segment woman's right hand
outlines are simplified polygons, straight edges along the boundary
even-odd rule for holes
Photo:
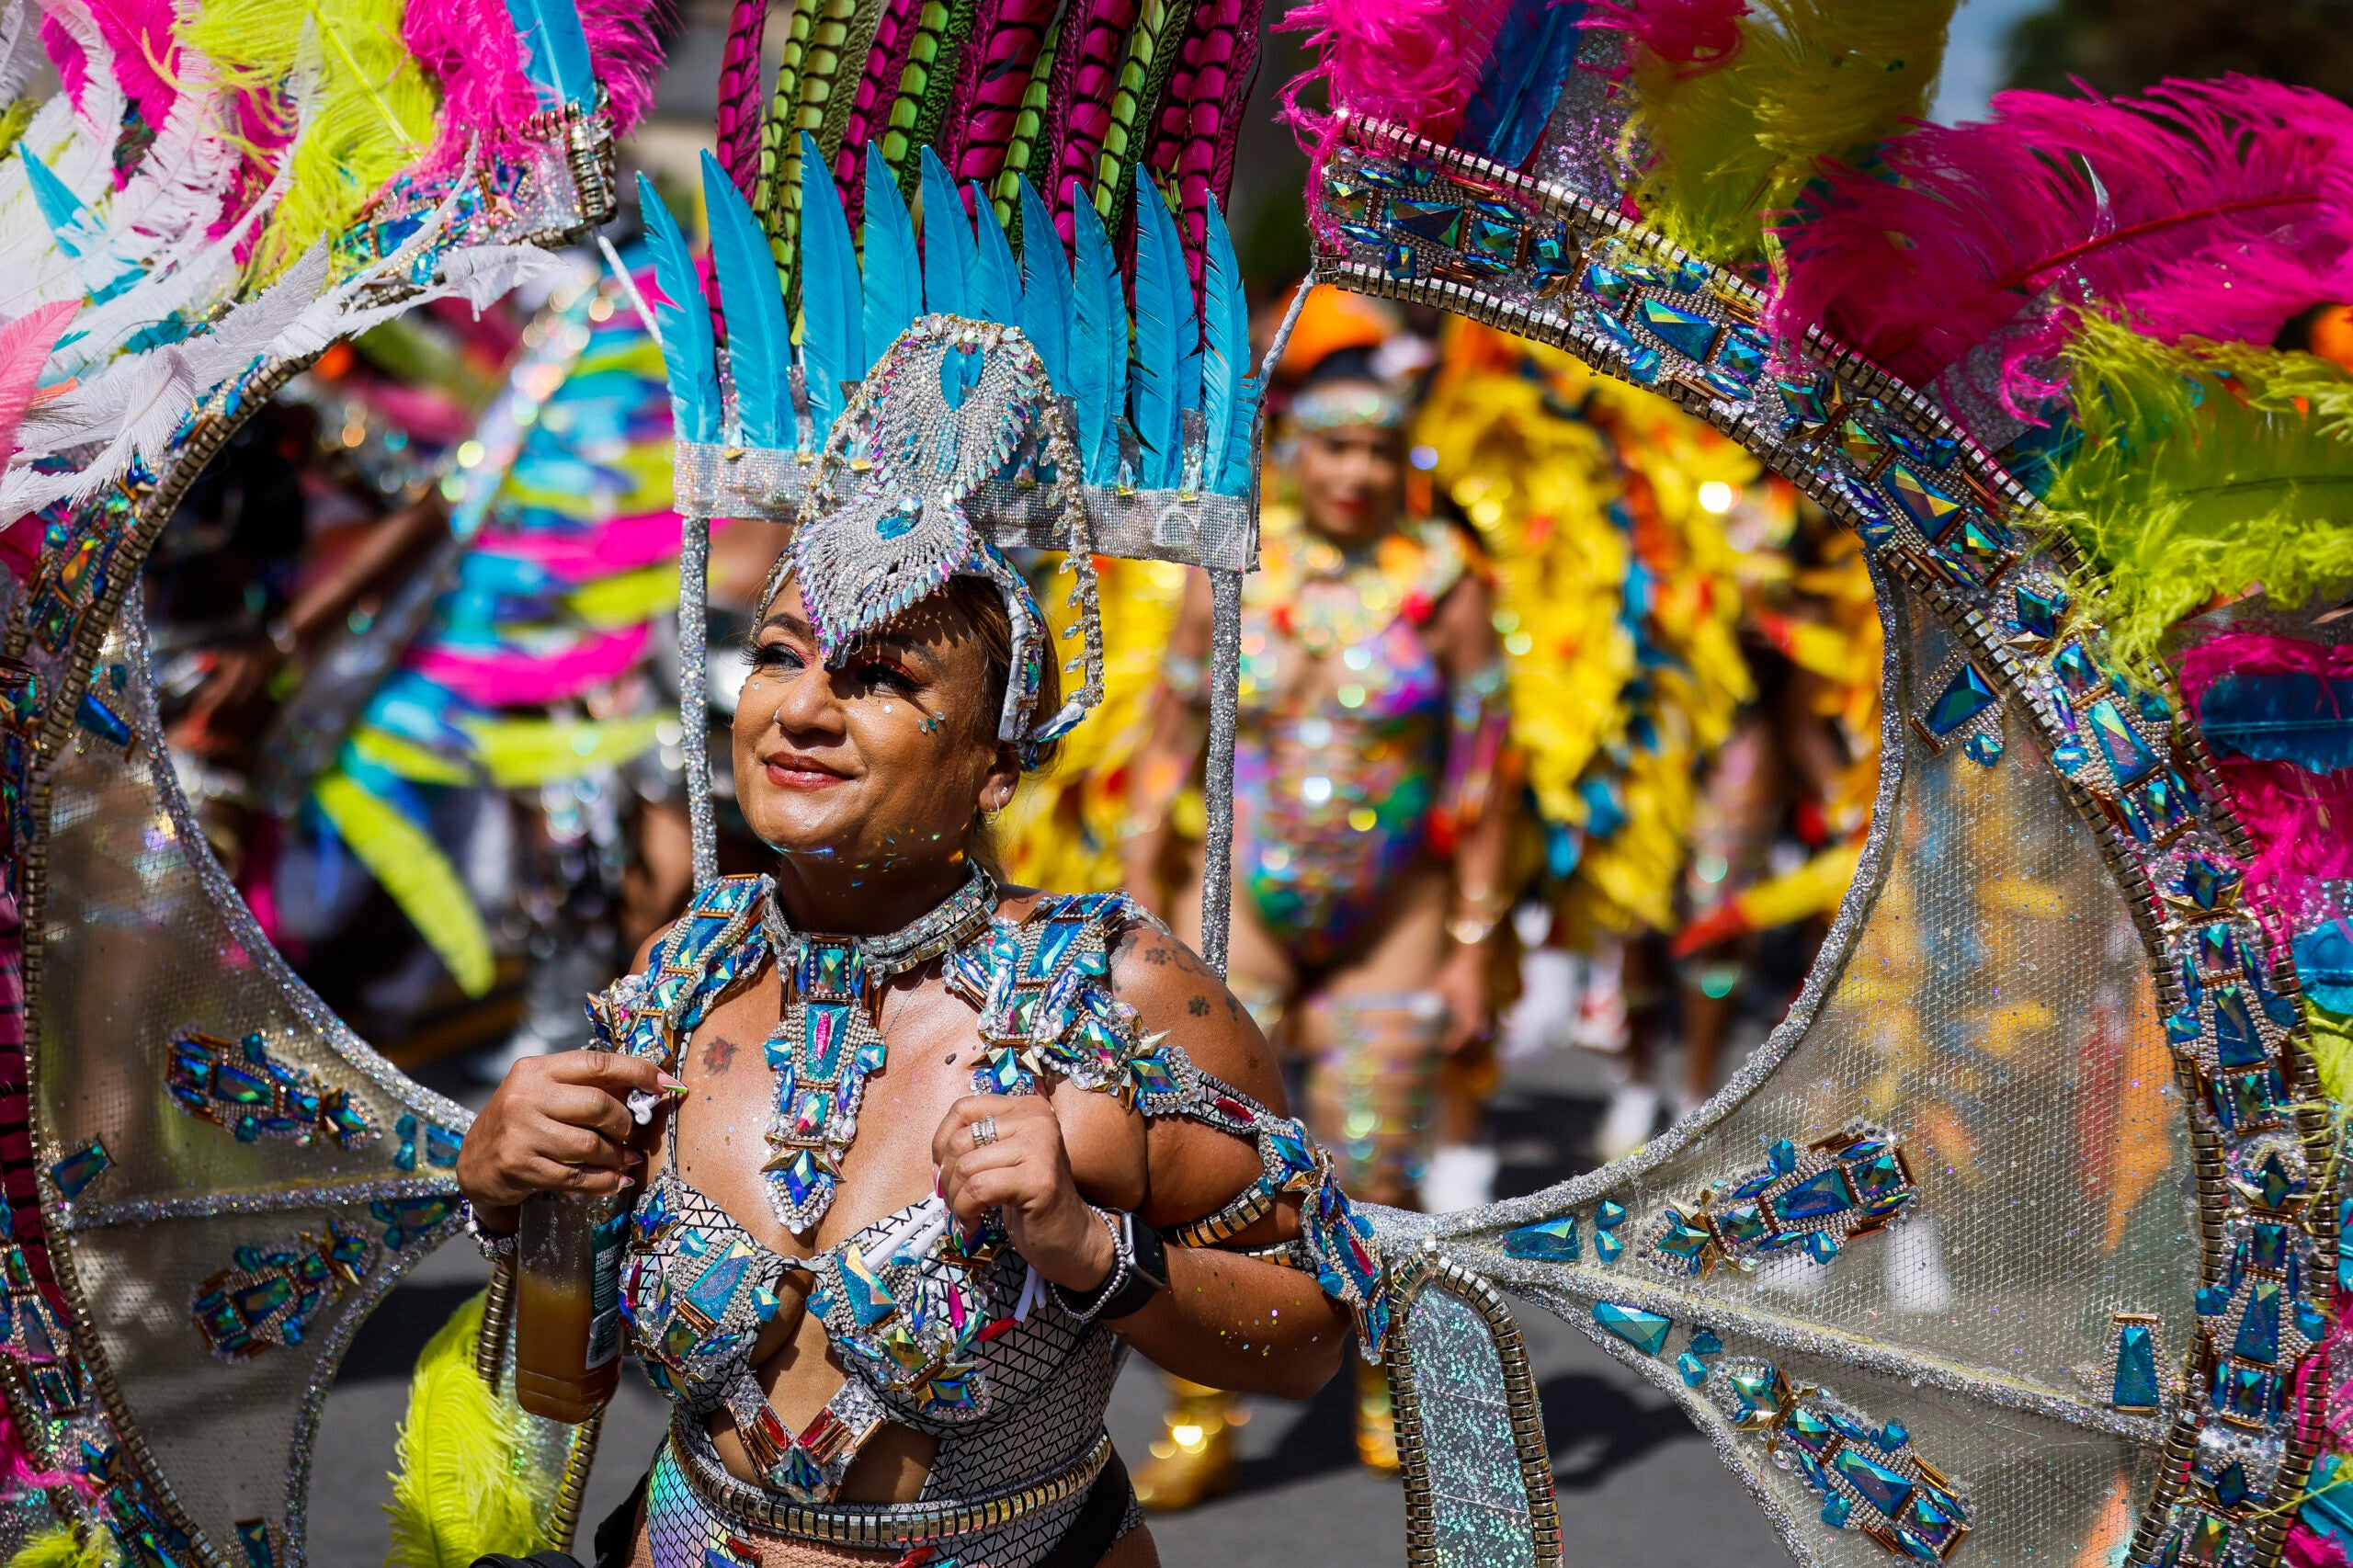
[[[544,1191],[606,1196],[619,1191],[642,1165],[644,1154],[626,1145],[636,1125],[625,1101],[630,1091],[675,1092],[683,1086],[647,1060],[618,1053],[578,1050],[523,1059],[509,1071],[462,1141],[456,1170],[459,1185],[483,1226],[494,1233],[511,1230],[513,1211],[528,1195]]]

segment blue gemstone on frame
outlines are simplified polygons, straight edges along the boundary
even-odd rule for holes
[[[1824,1504],[1820,1516],[1822,1523],[1836,1528],[1843,1528],[1850,1519],[1852,1509],[1851,1502],[1842,1494],[1833,1492]]]
[[[1801,1221],[1844,1212],[1853,1206],[1852,1197],[1839,1170],[1834,1165],[1813,1175],[1768,1201],[1776,1215],[1786,1221]]]
[[[2157,767],[2159,758],[2136,733],[2113,698],[2101,698],[2086,711],[2086,720],[2119,784],[2131,784]]]
[[[1655,299],[1644,299],[1636,309],[1641,324],[1671,347],[1692,360],[1705,360],[1713,347],[1721,325],[1712,319]]]
[[[1719,1336],[1711,1331],[1702,1328],[1693,1331],[1688,1347],[1691,1354],[1705,1358],[1721,1354],[1724,1347]]]
[[[2224,984],[2212,987],[2215,1032],[2219,1064],[2225,1068],[2242,1068],[2261,1065],[2268,1059],[2248,1006],[2244,988],[2236,984]]]
[[[1505,1238],[1506,1256],[1526,1259],[1557,1261],[1575,1261],[1582,1256],[1577,1221],[1574,1216],[1565,1216],[1559,1219],[1522,1227],[1508,1233]]]
[[[2004,744],[1998,736],[1980,733],[1972,735],[1965,740],[1962,749],[1963,755],[1972,762],[1981,767],[1991,767],[1996,765],[2004,754]]]
[[[1851,1448],[1844,1448],[1830,1460],[1832,1467],[1872,1506],[1887,1516],[1894,1516],[1911,1497],[1914,1484],[1908,1478]]]
[[[1615,1230],[1623,1221],[1627,1212],[1623,1205],[1613,1199],[1605,1199],[1597,1207],[1594,1221],[1597,1229],[1604,1232]]]
[[[2257,1278],[2252,1283],[2239,1330],[2232,1352],[2243,1359],[2266,1365],[2277,1363],[2279,1355],[2281,1288],[2279,1281]]]
[[[1677,1358],[1677,1371],[1688,1387],[1699,1388],[1705,1382],[1708,1373],[1707,1364],[1695,1355],[1688,1351]]]
[[[1769,340],[1758,330],[1735,323],[1727,328],[1716,362],[1722,369],[1745,381],[1754,380],[1764,369],[1769,351]]]
[[[1595,1236],[1595,1249],[1597,1261],[1604,1263],[1614,1263],[1623,1252],[1624,1244],[1620,1238],[1612,1232],[1597,1231]]]
[[[1938,739],[1947,737],[1991,707],[1997,701],[1989,681],[1970,664],[1962,664],[1923,714],[1922,722]]]
[[[1768,1162],[1777,1175],[1786,1176],[1793,1173],[1796,1167],[1797,1154],[1794,1143],[1790,1140],[1784,1139],[1773,1142],[1768,1150]]]
[[[51,1176],[60,1194],[69,1201],[77,1198],[85,1188],[112,1165],[111,1157],[100,1140],[93,1139],[80,1149],[54,1163],[50,1168]]]
[[[1662,1351],[1673,1322],[1665,1315],[1635,1307],[1603,1301],[1595,1302],[1591,1310],[1593,1320],[1611,1335],[1646,1355],[1655,1357]]]
[[[2109,1403],[2118,1409],[2131,1411],[2154,1410],[2160,1403],[2154,1349],[2154,1326],[2142,1323],[2125,1323],[2119,1330],[2118,1357]]]

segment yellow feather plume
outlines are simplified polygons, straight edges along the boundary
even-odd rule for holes
[[[208,0],[181,24],[186,40],[217,64],[223,81],[264,103],[278,102],[290,123],[301,117],[290,183],[267,217],[254,259],[256,281],[267,281],[324,238],[341,233],[382,183],[422,153],[435,129],[436,94],[400,40],[405,0]],[[316,74],[296,105],[285,97],[306,66]]]
[[[479,1557],[494,1552],[524,1557],[557,1544],[549,1527],[558,1479],[545,1463],[537,1422],[510,1400],[494,1392],[473,1369],[484,1300],[479,1295],[460,1308],[427,1344],[413,1374],[407,1414],[397,1441],[389,1568],[468,1568]]]
[[[469,996],[488,993],[494,977],[494,963],[486,927],[457,871],[429,835],[391,805],[340,772],[327,775],[315,787],[313,798],[351,850],[394,901]]]
[[[121,1560],[111,1537],[103,1529],[93,1528],[79,1534],[73,1528],[62,1525],[51,1527],[31,1537],[9,1558],[7,1568],[117,1568]]]
[[[1789,208],[1823,158],[1849,159],[1881,142],[1904,118],[1924,114],[1938,71],[1955,0],[1756,0],[1739,23],[1740,43],[1725,64],[1696,68],[1637,52],[1633,73],[1636,108],[1624,134],[1643,167],[1633,195],[1645,218],[1678,244],[1719,261],[1745,258],[1761,251],[1765,215]]]

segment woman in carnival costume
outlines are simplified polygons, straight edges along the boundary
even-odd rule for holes
[[[1374,373],[1365,349],[1346,347],[1310,363],[1282,420],[1284,502],[1265,509],[1259,567],[1243,592],[1232,985],[1268,1032],[1304,1058],[1308,1119],[1330,1147],[1350,1192],[1393,1206],[1417,1207],[1444,1062],[1484,1034],[1491,1014],[1485,942],[1506,908],[1502,676],[1483,565],[1461,528],[1406,513],[1408,399]],[[1137,760],[1126,884],[1137,896],[1167,908],[1178,935],[1198,937],[1202,846],[1177,836],[1171,808],[1201,763],[1211,619],[1207,583],[1195,583],[1167,643],[1155,729]],[[1151,1506],[1181,1507],[1231,1483],[1233,1412],[1228,1395],[1179,1382],[1161,1454],[1142,1483]],[[1366,1463],[1393,1471],[1396,1460],[1385,1385],[1369,1366],[1359,1387],[1358,1442]],[[1333,340],[1337,309],[1307,300],[1299,338]]]
[[[676,1404],[669,1439],[599,1551],[613,1563],[862,1562],[852,1547],[1003,1568],[1155,1560],[1101,1417],[1126,1346],[1216,1384],[1302,1395],[1336,1369],[1352,1325],[1374,1354],[1383,1332],[1379,1266],[1327,1156],[1284,1110],[1280,1074],[1250,1015],[1191,950],[1124,897],[1006,887],[993,872],[989,824],[1100,696],[1101,634],[1088,602],[1092,555],[1154,542],[1222,562],[1220,530],[1246,525],[1254,410],[1235,262],[1209,182],[1177,184],[1195,242],[1187,245],[1147,164],[1106,163],[1099,206],[1134,221],[1134,343],[1097,199],[1051,207],[1003,149],[883,137],[881,115],[858,119],[833,160],[802,137],[780,207],[705,164],[732,397],[721,402],[710,315],[677,231],[648,195],[677,425],[680,487],[697,511],[792,517],[791,542],[762,594],[733,730],[737,805],[779,857],[773,875],[714,879],[592,1010],[598,1050],[518,1063],[476,1122],[458,1165],[478,1230],[494,1254],[532,1191],[613,1192],[642,1174],[622,1266],[622,1310],[650,1377]],[[1043,612],[1001,546],[1034,540],[1068,551],[1082,611],[1070,696]],[[787,239],[802,312],[795,356],[771,244]],[[671,1090],[650,1142],[634,1137],[628,1096]],[[1021,218],[1018,269],[990,187]],[[923,189],[920,253],[899,184]],[[846,203],[862,211],[864,268],[853,262]],[[765,1069],[735,1043],[765,1039]],[[712,1257],[742,1260],[714,1284]]]

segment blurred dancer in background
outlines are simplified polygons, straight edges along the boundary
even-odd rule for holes
[[[1511,793],[1502,668],[1487,574],[1473,540],[1457,525],[1414,517],[1407,506],[1407,398],[1376,369],[1376,347],[1324,351],[1306,364],[1288,414],[1281,497],[1264,507],[1260,570],[1245,580],[1230,987],[1303,1066],[1310,1123],[1333,1150],[1344,1187],[1367,1200],[1412,1208],[1421,1201],[1443,1063],[1484,1041],[1493,1011],[1489,940],[1510,905],[1504,862]],[[1211,617],[1206,580],[1194,579],[1175,619],[1150,735],[1137,761],[1124,885],[1192,943],[1199,937],[1201,853],[1178,805],[1201,762]],[[1179,1384],[1164,1442],[1136,1481],[1147,1507],[1181,1507],[1230,1483],[1230,1396]],[[1377,1370],[1360,1364],[1358,1437],[1363,1461],[1386,1471],[1397,1464],[1385,1384]],[[1312,301],[1293,342],[1313,347],[1335,335]]]
[[[347,1011],[451,986],[470,999],[519,989],[519,1022],[486,1069],[495,1077],[512,1058],[577,1042],[579,997],[613,977],[630,949],[683,901],[690,880],[671,660],[680,524],[670,507],[668,403],[659,351],[621,283],[582,264],[524,330],[502,386],[437,475],[450,539],[400,608],[336,650],[278,722],[270,796],[303,824],[308,853],[290,864],[283,903],[301,908],[312,970],[336,987],[329,1000]],[[383,944],[382,927],[354,919],[380,888],[425,948],[391,974],[366,957]]]

